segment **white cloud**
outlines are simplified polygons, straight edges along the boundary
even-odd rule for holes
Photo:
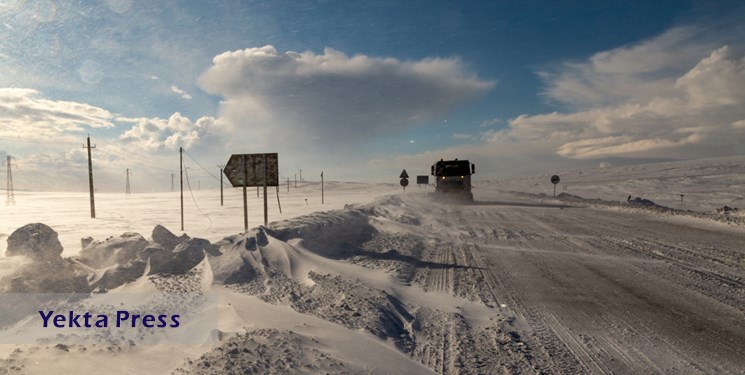
[[[638,96],[606,105],[566,114],[553,113],[545,115],[522,116],[510,122],[512,133],[523,138],[559,137],[565,141],[557,150],[558,155],[573,158],[592,158],[614,156],[692,158],[732,154],[737,146],[745,146],[745,135],[732,132],[733,123],[745,117],[745,58],[736,56],[731,48],[725,46],[712,51],[682,75],[666,78],[667,85],[654,95],[647,90]],[[632,82],[642,78],[633,75]]]
[[[492,119],[483,121],[478,125],[481,127],[485,128],[495,126],[503,123],[504,122],[502,119],[498,118],[494,118]]]
[[[474,136],[470,134],[458,133],[454,133],[453,136],[454,139],[459,140],[470,140],[474,139]]]
[[[192,96],[188,93],[185,91],[174,85],[171,86],[171,91],[176,94],[180,96],[183,99],[188,100],[192,99]]]
[[[189,149],[194,146],[214,129],[216,120],[211,117],[202,117],[195,121],[183,116],[179,113],[175,113],[167,119],[153,118],[142,118],[138,119],[122,118],[117,120],[137,123],[132,128],[124,132],[119,138],[124,141],[148,151],[175,150],[181,147]]]
[[[55,137],[64,133],[75,132],[82,132],[85,127],[92,128],[100,128],[113,127],[113,115],[107,110],[87,104],[67,101],[50,100],[40,97],[40,93],[34,89],[11,88],[1,88],[0,93],[0,121],[3,125],[0,129],[0,135],[7,135],[23,138]]]
[[[355,148],[376,136],[394,134],[403,128],[417,125],[447,113],[466,101],[481,95],[494,87],[494,83],[480,79],[470,72],[458,58],[433,58],[416,61],[401,61],[391,58],[380,58],[363,55],[350,56],[332,49],[327,49],[321,54],[310,52],[278,52],[272,45],[224,53],[215,57],[211,68],[202,75],[199,81],[202,88],[211,93],[223,96],[221,115],[239,130],[248,132],[246,139],[260,147],[271,139],[292,147],[319,150],[343,147]]]
[[[548,86],[544,93],[550,99],[580,108],[602,105],[613,105],[619,102],[636,103],[645,103],[660,95],[664,96],[675,95],[673,82],[714,49],[722,46],[711,42],[694,42],[701,30],[691,27],[678,27],[670,30],[654,38],[635,44],[597,53],[584,62],[570,62],[562,64],[556,72],[543,71],[539,74],[547,81]]]
[[[745,150],[745,59],[740,46],[713,46],[711,42],[698,42],[695,29],[678,28],[641,43],[595,54],[586,61],[563,64],[556,73],[542,75],[547,81],[546,97],[574,108],[573,111],[519,116],[509,120],[507,129],[483,131],[480,135],[480,142],[416,155],[375,160],[373,166],[388,163],[429,163],[440,158],[469,158],[481,165],[480,171],[488,171],[497,176],[537,173],[569,167],[596,165],[598,159],[645,159],[676,158],[687,159],[739,155]]]

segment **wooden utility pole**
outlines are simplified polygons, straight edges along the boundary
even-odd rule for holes
[[[223,165],[218,165],[220,172],[220,199],[221,205],[222,207],[224,202],[223,183]]]
[[[89,186],[90,197],[90,201],[91,219],[96,217],[95,209],[94,188],[92,168],[91,148],[95,148],[95,145],[91,147],[90,141],[90,137],[88,134],[87,141],[87,145],[83,148],[87,148],[88,164]]]
[[[181,231],[185,230],[184,229],[184,216],[183,193],[183,149],[181,146],[179,150],[180,156],[180,200],[181,222]]]
[[[8,154],[6,163],[7,169],[7,181],[6,190],[7,194],[6,205],[7,206],[15,205],[14,189],[13,185],[12,172],[12,157]]]
[[[126,171],[126,182],[125,195],[131,195],[130,183],[129,174],[129,168],[127,168]]]
[[[279,183],[276,187],[276,191],[277,199],[278,203],[279,213],[282,214],[281,204],[279,194]]]

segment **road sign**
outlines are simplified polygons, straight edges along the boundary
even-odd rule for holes
[[[556,185],[560,182],[560,178],[558,175],[554,175],[551,177],[551,181],[554,187],[554,193],[553,191],[554,198],[556,195]]]
[[[248,209],[246,191],[246,187],[251,186],[256,186],[258,195],[258,186],[264,186],[264,225],[268,226],[268,217],[267,186],[279,186],[278,169],[278,153],[267,153],[263,154],[232,154],[222,173],[227,176],[233,187],[243,187],[244,219],[244,231],[248,232]]]
[[[429,183],[429,176],[425,175],[418,175],[417,178],[417,184],[420,185],[425,184],[423,185],[428,185]]]
[[[405,169],[401,172],[400,178],[406,179],[404,178],[409,178],[409,176],[406,171]]]
[[[267,153],[265,154],[232,154],[223,171],[228,178],[233,187],[241,187],[245,186],[249,187],[258,186],[279,186],[278,161],[278,153]],[[264,178],[265,174],[267,178],[265,185]],[[245,161],[245,171],[243,165],[244,159]],[[263,164],[266,159],[266,166]]]
[[[408,179],[406,178],[402,178],[400,181],[400,185],[405,188],[407,185],[408,187]]]

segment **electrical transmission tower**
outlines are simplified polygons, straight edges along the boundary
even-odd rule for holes
[[[13,184],[12,175],[12,158],[9,154],[6,161],[7,171],[7,182],[6,189],[7,193],[6,206],[15,205],[15,201]]]
[[[130,171],[128,167],[126,170],[126,186],[125,195],[131,195],[130,182],[130,178],[129,180]]]

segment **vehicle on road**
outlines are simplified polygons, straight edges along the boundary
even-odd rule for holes
[[[431,173],[435,178],[435,197],[468,201],[473,201],[471,175],[475,173],[475,165],[466,160],[458,160],[457,158],[453,160],[441,160],[432,165],[431,169]]]

